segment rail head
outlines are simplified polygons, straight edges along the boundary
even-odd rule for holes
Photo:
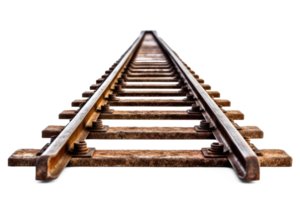
[[[89,132],[85,127],[98,117],[100,113],[96,109],[103,104],[104,98],[109,92],[109,91],[116,81],[119,75],[120,70],[129,62],[142,40],[142,39],[147,31],[142,31],[137,39],[125,54],[106,80],[102,83],[100,87],[82,108],[72,120],[59,135],[51,144],[47,149],[38,159],[36,163],[36,180],[47,180],[56,179],[66,166],[71,158],[72,156],[68,153],[74,142],[81,140],[86,138]]]
[[[186,82],[193,90],[194,96],[197,97],[196,103],[202,108],[202,113],[206,121],[210,122],[214,128],[213,133],[218,141],[224,144],[224,148],[229,152],[228,159],[234,169],[238,175],[240,179],[245,180],[259,180],[260,176],[260,166],[258,158],[240,134],[232,124],[227,117],[202,87],[195,78],[188,70],[177,55],[173,52],[169,46],[159,37],[156,31],[152,31],[157,41],[165,51],[170,57],[175,66],[178,68]]]

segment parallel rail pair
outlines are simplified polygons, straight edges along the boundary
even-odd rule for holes
[[[258,127],[240,127],[232,120],[243,119],[243,114],[238,111],[226,111],[221,107],[230,105],[230,101],[214,99],[220,96],[219,92],[209,91],[210,87],[183,62],[157,34],[156,31],[142,31],[138,38],[117,62],[91,87],[94,91],[84,92],[83,96],[89,98],[84,100],[76,100],[71,104],[80,108],[76,111],[70,110],[60,113],[60,119],[72,119],[67,126],[49,126],[43,132],[43,137],[52,137],[52,142],[48,144],[38,152],[38,150],[24,149],[16,151],[9,159],[9,166],[36,166],[36,180],[43,180],[56,179],[67,165],[72,166],[172,166],[177,167],[196,166],[226,166],[231,165],[241,180],[260,180],[260,166],[292,166],[292,158],[283,151],[279,150],[259,150],[251,143],[249,138],[263,138],[263,133]],[[162,151],[154,150],[142,151],[134,150],[101,150],[87,149],[84,139],[215,139],[219,142],[213,143],[211,147],[200,150],[182,150]],[[102,124],[102,119],[137,119],[162,120],[166,119],[183,120],[201,120],[199,127],[107,127]],[[113,110],[108,106],[192,106],[188,111],[121,111]],[[184,100],[164,99],[149,100],[145,99],[140,100],[118,99],[125,96],[185,96]],[[144,91],[143,89],[175,89],[179,91]],[[157,82],[158,84],[129,84],[132,82]],[[142,89],[141,91],[127,91],[128,88]],[[171,82],[167,84],[160,84],[162,82]]]

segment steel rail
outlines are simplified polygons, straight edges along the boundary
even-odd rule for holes
[[[166,53],[177,69],[180,75],[191,90],[191,92],[196,98],[195,102],[199,106],[203,116],[213,129],[212,132],[219,142],[224,144],[224,150],[227,154],[228,159],[234,169],[242,180],[259,180],[259,162],[257,157],[240,134],[217,105],[183,64],[180,59],[161,38],[160,39],[155,31],[142,31],[141,34],[118,64],[96,92],[82,108],[56,139],[41,156],[36,163],[36,179],[41,180],[56,179],[73,156],[68,151],[73,148],[73,144],[80,140],[84,140],[90,132],[85,128],[91,126],[92,122],[100,116],[99,108],[107,101],[103,99],[110,93],[115,83],[120,76],[122,71],[133,57],[145,33],[152,33],[162,50]]]
[[[162,48],[169,57],[175,66],[178,70],[182,77],[192,90],[191,92],[197,97],[196,102],[200,107],[200,111],[201,111],[206,121],[210,122],[210,126],[212,127],[214,135],[219,142],[224,144],[224,152],[228,152],[227,157],[233,168],[237,173],[239,178],[243,180],[259,180],[260,176],[260,166],[258,158],[246,142],[245,140],[232,124],[226,116],[213,100],[202,87],[195,78],[188,70],[181,61],[180,59],[162,39],[158,35],[156,31],[152,31],[154,36],[156,40]]]
[[[108,96],[107,95],[111,93],[111,89],[113,88],[116,81],[121,75],[121,71],[128,63],[130,61],[141,42],[144,36],[146,31],[142,31],[137,39],[130,48],[110,74],[100,87],[82,108],[72,120],[47,149],[39,158],[36,163],[36,180],[47,180],[56,179],[60,174],[69,162],[72,156],[68,151],[73,148],[73,143],[85,139],[90,132],[85,128],[92,124],[92,121],[96,120],[101,113],[97,110],[107,101],[103,99]]]

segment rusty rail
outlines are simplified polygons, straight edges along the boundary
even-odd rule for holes
[[[120,72],[123,67],[129,62],[133,55],[136,49],[142,40],[142,39],[146,31],[142,31],[138,38],[129,50],[124,56],[106,80],[102,84],[95,93],[89,100],[81,109],[78,113],[60,134],[41,156],[37,161],[36,166],[36,180],[44,180],[53,179],[57,178],[66,166],[72,157],[72,156],[68,151],[73,148],[74,142],[77,142],[86,138],[89,132],[87,129],[87,127],[91,126],[92,122],[97,119],[100,114],[98,110],[105,102],[104,98],[108,96],[111,92],[110,89],[112,89],[115,83],[120,76]]]
[[[173,120],[178,116],[184,116],[188,119],[196,117],[199,118],[204,118],[209,125],[209,127],[219,144],[214,144],[215,149],[223,146],[222,152],[215,156],[227,157],[230,163],[241,179],[252,181],[259,180],[259,162],[257,157],[244,139],[211,97],[219,94],[212,91],[209,92],[204,90],[205,85],[201,86],[203,79],[195,78],[197,75],[191,73],[182,60],[172,51],[170,47],[163,42],[155,32],[146,31],[142,31],[130,48],[120,58],[117,64],[115,64],[109,69],[109,73],[104,74],[101,78],[97,79],[97,83],[101,85],[94,84],[95,87],[99,87],[98,90],[84,94],[91,97],[84,105],[58,136],[42,154],[37,160],[36,165],[36,180],[48,180],[57,178],[68,164],[72,157],[71,153],[74,149],[74,142],[79,145],[78,142],[86,139],[89,133],[88,127],[93,127],[93,121],[97,120],[100,115],[99,110],[105,109],[104,105],[106,105],[108,95],[112,93],[112,88],[116,93],[119,88],[114,86],[122,75],[122,71],[126,71],[130,76],[123,75],[123,77],[127,82],[128,86],[137,84],[133,82],[146,82],[151,80],[150,87],[159,88],[159,85],[155,83],[162,79],[165,81],[174,82],[181,77],[188,88],[183,87],[180,91],[176,90],[162,91],[158,95],[153,92],[145,92],[139,91],[139,95],[162,96],[176,95],[181,96],[188,92],[193,96],[192,101],[197,103],[192,108],[192,112],[197,112],[191,116],[186,112],[178,111],[174,112]],[[179,74],[177,78],[167,77],[176,73],[170,71],[167,65],[163,67],[159,67],[159,71],[150,74],[151,78],[143,77],[145,70],[141,67],[136,68],[129,73],[130,68],[128,64],[143,40],[145,33],[151,33],[163,52],[168,57]],[[135,96],[134,92],[126,92],[117,93],[119,96]],[[115,118],[119,112],[119,119],[125,116],[122,110],[114,113]],[[102,120],[106,117],[113,117],[108,113],[102,113]],[[174,86],[174,83],[170,83],[164,87]],[[140,112],[140,118],[144,116],[144,112]],[[154,119],[158,119],[159,115],[155,114]],[[165,75],[167,78],[158,78]],[[130,103],[130,101],[124,101],[124,103]],[[129,111],[124,113],[130,114]],[[133,115],[139,114],[134,112]]]
[[[232,166],[238,175],[240,179],[245,180],[259,180],[260,174],[260,167],[259,162],[257,157],[245,140],[228,119],[222,111],[204,89],[203,89],[195,78],[188,70],[181,61],[162,39],[160,39],[155,30],[154,33],[156,39],[165,51],[170,57],[174,64],[180,72],[182,77],[192,90],[191,91],[196,98],[197,96],[196,102],[200,107],[202,113],[205,119],[210,125],[213,129],[212,131],[214,135],[219,142],[224,144],[224,152],[228,152],[228,158]]]

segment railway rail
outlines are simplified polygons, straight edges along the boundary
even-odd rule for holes
[[[263,138],[263,132],[257,126],[240,126],[233,120],[243,120],[245,114],[235,110],[225,110],[224,107],[229,107],[231,103],[227,100],[219,99],[220,93],[216,91],[210,91],[211,87],[184,63],[174,51],[158,36],[156,31],[143,31],[133,44],[109,70],[90,87],[91,91],[85,92],[81,95],[88,98],[73,101],[71,106],[80,107],[76,110],[66,110],[59,114],[59,119],[71,119],[67,126],[48,126],[42,132],[42,138],[52,138],[42,149],[19,149],[8,158],[8,166],[36,166],[36,180],[43,180],[56,179],[66,166],[139,166],[162,167],[213,167],[232,166],[239,178],[243,180],[260,180],[260,167],[267,166],[292,166],[292,159],[284,150],[272,149],[257,149],[255,145],[250,142],[250,138]],[[213,139],[217,140],[208,147],[197,150],[99,150],[87,147],[85,139]],[[152,120],[199,120],[199,124],[192,127],[109,127],[104,124],[106,119],[139,120],[143,119]],[[179,107],[190,106],[188,110],[184,111],[172,110],[165,110],[137,111],[133,108],[138,106],[161,107]],[[121,97],[182,97],[182,99],[125,99]],[[129,106],[132,111],[125,111],[117,110],[118,106]],[[166,91],[159,91],[150,89],[166,89]],[[127,89],[138,89],[138,91],[132,91]],[[178,89],[171,91],[167,89]]]

